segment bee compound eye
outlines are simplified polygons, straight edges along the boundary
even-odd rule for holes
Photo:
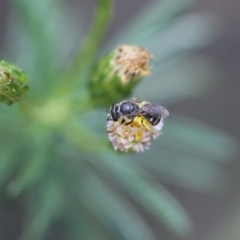
[[[111,111],[111,116],[113,121],[118,121],[119,117],[119,113],[118,112],[119,108],[119,104],[116,104],[116,103],[112,105],[111,108],[110,113]]]

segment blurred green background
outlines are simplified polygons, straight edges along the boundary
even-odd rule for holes
[[[120,239],[135,240],[174,239],[199,240],[239,240],[240,203],[239,196],[239,120],[238,106],[240,99],[239,69],[240,59],[239,48],[240,32],[238,28],[240,3],[236,0],[224,1],[206,0],[202,1],[180,0],[150,0],[114,1],[112,11],[107,1],[73,0],[69,1],[51,0],[32,1],[28,0],[1,0],[0,13],[0,32],[1,58],[15,64],[26,72],[30,80],[30,92],[27,99],[34,114],[29,116],[29,109],[15,104],[11,107],[0,104],[0,185],[1,189],[0,206],[0,239],[13,240],[17,239],[82,240]],[[141,154],[119,154],[107,145],[106,122],[106,109],[85,106],[84,96],[88,94],[85,84],[91,76],[91,63],[103,54],[115,48],[119,44],[134,44],[142,46],[149,50],[154,56],[152,63],[152,75],[139,83],[133,94],[137,99],[155,102],[164,106],[170,111],[170,116],[166,120],[162,136],[152,143],[151,149]],[[96,43],[88,52],[78,51],[79,47],[86,46],[92,39],[85,39],[96,11],[102,20],[96,19],[102,29],[107,21],[107,17],[111,12],[111,19],[101,44],[97,44],[101,38],[101,34],[96,34]],[[55,92],[72,61],[79,54],[81,61],[76,64],[76,84],[73,91],[67,95],[61,92]],[[78,112],[71,104],[71,100],[79,107]],[[103,3],[99,9],[97,2]]]

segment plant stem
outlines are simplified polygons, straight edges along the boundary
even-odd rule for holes
[[[97,8],[91,29],[82,46],[81,45],[77,54],[71,65],[67,71],[64,75],[60,85],[57,90],[57,94],[61,94],[69,91],[75,86],[75,81],[79,80],[80,77],[85,77],[88,73],[92,65],[93,59],[101,40],[103,36],[108,22],[111,15],[112,4],[112,0],[97,0]]]
[[[85,152],[98,154],[102,152],[106,151],[108,142],[106,137],[106,139],[100,136],[96,136],[93,132],[89,131],[84,125],[81,125],[81,123],[75,119],[71,120],[73,121],[69,121],[67,126],[61,128],[61,132],[66,139],[74,145],[81,151],[82,150]]]

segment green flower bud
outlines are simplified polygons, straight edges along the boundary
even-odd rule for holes
[[[149,65],[149,61],[154,57],[144,49],[144,48],[132,45],[119,45],[116,49],[105,56],[97,62],[93,70],[93,74],[88,85],[91,96],[93,101],[95,105],[100,106],[108,105],[130,96],[134,86],[138,83],[141,78],[150,74]]]
[[[5,61],[0,61],[0,102],[4,102],[9,105],[10,105],[14,102],[15,102],[19,101],[25,97],[27,92],[29,88],[28,83],[28,79],[24,72],[16,66]]]

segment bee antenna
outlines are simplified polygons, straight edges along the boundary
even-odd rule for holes
[[[107,121],[112,121],[113,120],[111,116],[108,116]]]

